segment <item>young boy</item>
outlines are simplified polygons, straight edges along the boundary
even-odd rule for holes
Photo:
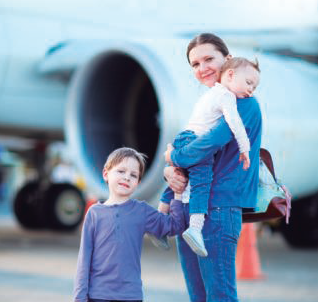
[[[260,70],[257,62],[255,63],[243,58],[236,57],[226,61],[221,70],[220,79],[220,83],[216,83],[209,91],[202,96],[196,104],[188,125],[185,130],[178,135],[174,141],[173,147],[177,149],[181,148],[214,127],[223,115],[237,141],[240,152],[239,161],[243,161],[243,170],[249,169],[250,163],[249,156],[250,144],[243,123],[237,111],[236,102],[236,98],[242,98],[251,97],[259,82],[259,76]],[[208,203],[213,174],[213,158],[209,158],[205,161],[188,169],[190,188],[190,200],[188,191],[183,194],[183,203],[187,198],[189,202],[190,218],[189,228],[182,235],[185,240],[194,252],[201,256],[207,256],[201,231],[204,224],[204,216],[208,210]],[[166,213],[169,211],[168,203],[173,196],[173,191],[168,187],[163,194],[159,206],[160,211]],[[157,246],[165,246],[167,243],[166,238],[157,239],[151,238]],[[166,161],[170,163],[170,158],[166,156]]]
[[[91,207],[88,211],[84,221],[79,252],[74,292],[76,302],[96,301],[139,301],[143,300],[140,262],[143,236],[147,232],[156,236],[174,235],[183,231],[184,225],[181,200],[172,200],[170,215],[160,213],[146,203],[130,198],[138,186],[145,169],[145,156],[130,148],[120,148],[110,153],[103,170],[103,177],[109,188],[109,197],[105,202],[101,201]]]

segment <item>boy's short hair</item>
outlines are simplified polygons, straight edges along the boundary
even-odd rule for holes
[[[120,163],[126,158],[133,158],[137,160],[139,164],[139,181],[140,181],[145,171],[146,161],[146,155],[135,150],[131,148],[126,147],[122,147],[122,148],[117,149],[110,153],[108,157],[104,166],[104,170],[108,171]]]
[[[231,58],[224,63],[221,69],[221,76],[226,70],[231,69],[236,69],[242,67],[250,66],[254,68],[259,72],[260,72],[259,63],[257,59],[258,58],[255,58],[255,62],[253,62],[245,58],[241,57],[234,57],[232,58]]]

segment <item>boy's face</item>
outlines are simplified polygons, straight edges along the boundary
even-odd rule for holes
[[[253,67],[249,65],[245,67],[240,67],[236,69],[230,69],[227,71],[227,75],[226,79],[227,83],[225,86],[236,95],[237,98],[242,98],[251,97],[254,91],[258,85],[260,76],[258,71]]]
[[[104,180],[108,183],[110,195],[115,199],[122,200],[130,197],[133,193],[137,187],[139,183],[139,162],[135,158],[129,157],[123,159],[119,164],[107,171],[104,168],[103,173]]]

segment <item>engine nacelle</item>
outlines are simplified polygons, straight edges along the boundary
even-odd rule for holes
[[[134,148],[148,155],[148,164],[146,173],[136,194],[140,198],[149,200],[153,198],[164,184],[162,171],[164,167],[163,154],[166,148],[166,144],[172,140],[184,121],[183,115],[188,116],[196,98],[194,86],[190,89],[193,82],[184,53],[186,42],[174,40],[145,41],[150,45],[134,42],[126,43],[111,42],[104,51],[92,57],[77,73],[71,84],[69,103],[66,120],[67,124],[67,137],[88,180],[92,180],[97,187],[99,194],[105,195],[105,186],[101,176],[102,168],[108,154],[116,148],[126,146]]]

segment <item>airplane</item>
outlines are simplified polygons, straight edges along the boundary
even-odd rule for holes
[[[257,57],[261,67],[261,83],[255,94],[262,108],[264,121],[262,146],[271,151],[277,174],[293,193],[292,216],[288,227],[281,221],[274,229],[280,231],[289,244],[297,247],[318,246],[318,179],[316,175],[318,164],[316,153],[318,146],[318,101],[318,80],[317,0],[308,0],[305,6],[301,0],[277,1],[271,0],[265,5],[251,0],[239,1],[230,0],[223,2],[207,0],[194,3],[185,0],[181,2],[128,0],[120,6],[116,0],[66,1],[56,0],[52,6],[38,0],[21,1],[1,0],[0,9],[0,137],[17,137],[27,140],[31,147],[26,150],[11,149],[32,163],[38,175],[23,185],[16,193],[13,202],[14,212],[21,226],[33,229],[48,228],[62,230],[73,230],[81,223],[85,210],[85,198],[82,191],[71,183],[52,183],[46,170],[46,149],[51,142],[65,140],[76,163],[80,168],[92,191],[100,197],[108,195],[100,172],[108,153],[117,147],[126,146],[135,148],[148,156],[147,170],[135,197],[152,202],[157,201],[165,183],[163,176],[164,161],[162,157],[167,145],[185,124],[199,95],[205,91],[194,79],[185,55],[187,43],[199,32],[213,32],[223,38],[234,56]]]

